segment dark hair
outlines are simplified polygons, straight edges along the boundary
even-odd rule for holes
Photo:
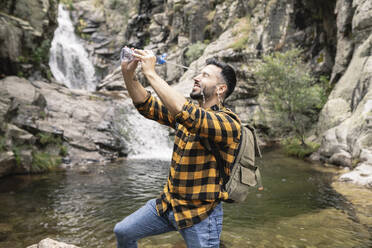
[[[206,64],[209,65],[214,65],[220,68],[221,68],[221,74],[223,78],[227,85],[227,92],[225,96],[225,100],[228,96],[230,96],[232,92],[233,92],[236,85],[236,75],[234,69],[229,65],[214,58],[210,58],[206,60]]]

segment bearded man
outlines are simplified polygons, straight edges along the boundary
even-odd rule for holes
[[[129,62],[122,62],[121,67],[126,87],[135,106],[142,115],[176,130],[173,153],[167,182],[158,198],[150,200],[142,207],[116,224],[114,230],[117,240],[117,248],[128,248],[137,247],[137,241],[142,238],[177,230],[183,237],[188,247],[192,248],[203,247],[219,247],[222,228],[223,211],[221,202],[228,199],[228,195],[223,186],[224,178],[228,177],[238,149],[241,135],[241,124],[239,118],[230,110],[223,106],[224,101],[234,90],[236,83],[236,77],[235,72],[231,66],[213,59],[208,59],[204,68],[194,79],[194,84],[190,97],[198,101],[198,105],[193,103],[167,84],[155,71],[156,58],[150,50],[134,50],[136,59]],[[135,76],[135,71],[140,61],[143,73],[156,93],[158,97],[152,96],[139,82]],[[220,161],[209,151],[203,146],[205,139],[217,147]]]

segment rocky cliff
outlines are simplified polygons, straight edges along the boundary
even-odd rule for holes
[[[198,1],[175,0],[171,1],[140,1],[138,13],[130,19],[125,34],[126,45],[151,49],[159,54],[169,52],[169,61],[191,67],[187,72],[170,64],[159,68],[159,72],[170,83],[178,83],[177,87],[184,92],[189,92],[192,79],[204,64],[205,59],[213,56],[231,64],[236,68],[239,78],[236,91],[226,103],[240,115],[244,122],[252,122],[263,131],[270,127],[269,116],[266,117],[252,72],[255,61],[260,60],[262,54],[274,51],[281,51],[293,47],[300,47],[304,49],[304,56],[315,77],[325,76],[329,78],[330,84],[333,89],[315,127],[317,139],[321,144],[319,152],[312,157],[321,161],[353,168],[359,166],[353,173],[357,175],[358,179],[342,176],[344,180],[350,179],[367,185],[372,183],[370,122],[372,117],[370,109],[371,55],[371,29],[372,22],[371,1],[363,0],[305,1],[295,0],[281,1],[277,0],[265,1]],[[108,87],[116,85],[121,79],[113,73],[103,81]]]
[[[242,0],[210,0],[206,1],[186,0],[142,0],[134,1],[119,0],[107,1],[85,0],[83,1],[62,1],[67,3],[76,26],[76,33],[85,41],[85,45],[102,80],[99,88],[106,94],[111,91],[125,91],[120,73],[118,61],[120,48],[124,45],[150,49],[158,54],[167,53],[169,63],[157,68],[158,72],[169,82],[186,94],[190,91],[193,78],[203,66],[206,58],[215,57],[233,65],[238,73],[238,82],[236,90],[226,103],[240,115],[244,122],[252,122],[264,134],[270,127],[270,118],[263,107],[262,99],[258,93],[256,80],[253,75],[254,65],[265,54],[275,51],[283,51],[292,47],[300,47],[305,51],[303,55],[314,76],[318,78],[322,76],[328,77],[332,89],[327,102],[320,114],[319,121],[308,134],[315,134],[321,145],[319,152],[312,158],[352,168],[358,166],[354,172],[358,177],[358,181],[367,185],[372,183],[371,163],[372,165],[370,125],[371,117],[370,87],[372,66],[371,57],[372,2],[368,0],[332,0],[328,1],[314,0],[309,1],[295,0],[246,1]],[[16,1],[6,1],[7,5],[1,11],[4,20],[21,18],[13,15]],[[9,66],[2,73],[11,74],[19,68]],[[186,70],[170,63],[182,64],[191,68]],[[34,31],[40,26],[28,20]],[[54,6],[51,1],[43,1],[44,6]],[[50,21],[41,27],[50,27],[54,22]],[[4,53],[14,48],[6,47],[0,51]],[[15,26],[8,21],[7,27]],[[17,61],[10,59],[2,61]]]
[[[372,2],[367,0],[346,1],[342,0],[337,2],[336,10],[337,16],[337,51],[335,59],[335,63],[332,73],[332,77],[335,81],[335,86],[329,97],[329,98],[320,115],[317,132],[322,138],[319,154],[321,159],[331,163],[353,168],[356,167],[354,171],[346,174],[341,177],[342,180],[357,182],[367,185],[372,186],[372,135],[371,131],[372,125],[372,39]]]
[[[49,50],[54,31],[57,25],[56,18],[58,0],[32,0],[28,1],[2,0],[0,6],[0,73],[0,78],[9,75],[15,75],[34,78],[38,79],[50,77],[50,71],[48,67],[49,55]]]

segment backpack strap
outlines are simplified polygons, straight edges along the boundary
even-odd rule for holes
[[[248,124],[246,124],[245,127],[247,127],[252,133],[254,138],[255,152],[255,156],[260,157],[258,158],[262,158],[262,154],[260,149],[259,146],[257,136],[255,129],[252,125]]]

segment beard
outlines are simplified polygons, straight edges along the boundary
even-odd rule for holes
[[[195,92],[193,90],[190,94],[190,98],[194,100],[202,100],[203,98],[202,90]]]
[[[206,101],[207,100],[213,95],[214,89],[212,88],[199,88],[199,90],[192,90],[192,92],[190,94],[190,98],[194,100],[202,100]]]

